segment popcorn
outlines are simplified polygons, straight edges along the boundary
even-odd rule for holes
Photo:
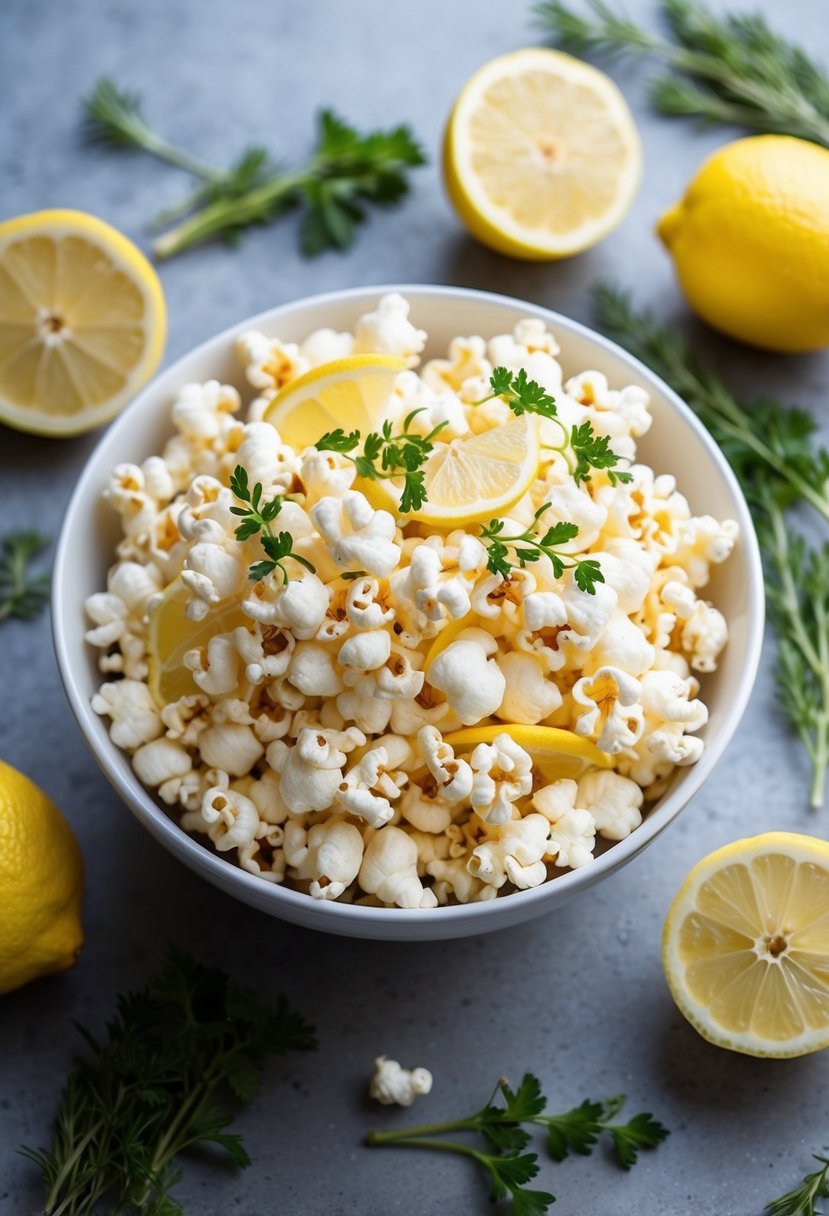
[[[491,656],[499,650],[495,639],[483,630],[470,629],[464,631],[434,659],[428,674],[428,684],[445,693],[450,708],[456,712],[464,724],[470,725],[495,712],[502,702],[506,686],[505,676]]]
[[[427,1094],[431,1091],[433,1080],[432,1075],[426,1068],[405,1069],[396,1061],[380,1055],[374,1062],[374,1070],[369,1091],[370,1097],[384,1105],[410,1106],[417,1096]]]
[[[424,331],[416,329],[408,319],[410,309],[408,301],[397,293],[390,293],[380,298],[375,311],[366,314],[359,319],[355,331],[353,349],[355,353],[364,352],[393,355],[403,357],[409,367],[416,366],[419,361],[418,356],[425,346],[427,335]]]
[[[367,843],[358,877],[360,887],[368,894],[376,894],[382,902],[404,908],[431,908],[437,906],[437,899],[431,890],[423,887],[417,872],[417,845],[402,829],[387,824],[375,833]]]
[[[251,330],[236,346],[255,397],[242,421],[240,394],[220,381],[183,385],[171,405],[175,432],[158,455],[114,468],[102,495],[117,514],[121,535],[105,589],[87,599],[88,639],[108,679],[91,700],[117,745],[132,753],[135,773],[167,807],[179,808],[181,824],[247,872],[322,899],[412,909],[485,900],[546,881],[551,870],[588,865],[598,836],[617,842],[638,829],[645,803],[663,793],[675,769],[699,759],[707,711],[696,675],[715,670],[729,630],[717,607],[697,598],[714,565],[727,559],[738,536],[735,522],[694,515],[673,478],[636,463],[637,441],[651,425],[647,392],[637,386],[611,387],[602,373],[588,370],[563,382],[557,341],[539,318],[524,318],[507,335],[455,337],[446,353],[416,371],[427,337],[411,323],[407,301],[390,293],[349,334],[321,328],[297,344]],[[264,418],[275,395],[307,370],[356,351],[393,354],[409,366],[395,377],[383,418],[423,436],[442,426],[438,442],[488,431],[513,417],[504,400],[487,398],[495,365],[522,371],[553,394],[564,427],[591,426],[630,467],[632,482],[613,485],[601,470],[577,485],[556,422],[540,418],[541,458],[534,482],[502,519],[505,536],[538,525],[567,521],[579,530],[562,552],[598,562],[604,579],[591,594],[579,590],[572,567],[558,573],[548,556],[495,575],[477,524],[432,534],[420,520],[378,509],[357,489],[355,464],[342,453],[293,449]],[[188,643],[186,625],[173,660],[191,674],[197,691],[159,708],[149,690],[151,616],[178,580],[186,590],[186,618],[200,624]],[[594,740],[613,766],[542,786],[529,753],[515,743],[508,725],[556,726]],[[284,531],[314,572],[293,561],[252,581],[249,566],[262,557],[261,536],[237,540],[238,502],[228,484],[237,463],[262,487],[260,503],[281,500],[274,531]],[[495,727],[493,741],[461,750],[445,740],[462,727]]]
[[[491,744],[479,743],[472,753],[470,763],[474,774],[470,799],[472,807],[485,822],[492,824],[503,824],[512,818],[515,802],[532,791],[532,758],[506,732],[496,736]]]

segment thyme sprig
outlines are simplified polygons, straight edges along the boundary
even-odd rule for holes
[[[575,427],[567,426],[558,416],[555,398],[535,381],[529,379],[525,369],[521,369],[516,373],[503,366],[494,368],[490,378],[491,393],[473,404],[480,405],[496,398],[502,399],[516,416],[533,413],[555,423],[562,435],[562,444],[543,443],[542,448],[559,452],[564,458],[577,485],[589,481],[593,469],[605,470],[610,484],[629,483],[632,479],[631,473],[616,468],[619,457],[610,447],[609,436],[597,436],[589,420]]]
[[[829,1158],[814,1153],[814,1159],[820,1163],[820,1168],[804,1177],[801,1185],[773,1200],[764,1210],[766,1216],[819,1216],[818,1210],[815,1206],[815,1200],[829,1197]]]
[[[423,467],[433,450],[435,437],[449,424],[443,421],[424,436],[410,430],[414,418],[423,411],[423,407],[412,411],[405,417],[401,431],[395,434],[392,422],[386,419],[379,432],[371,432],[363,438],[358,430],[346,433],[340,428],[325,433],[314,445],[319,451],[334,451],[344,456],[354,464],[360,477],[370,480],[404,479],[399,508],[403,514],[418,510],[427,500]],[[362,450],[356,456],[352,454],[362,442]]]
[[[0,622],[13,617],[23,620],[30,620],[38,616],[48,601],[51,576],[47,573],[31,573],[30,564],[50,545],[50,538],[31,529],[7,534],[0,539]]]
[[[154,221],[156,229],[178,221],[153,243],[156,257],[168,258],[190,247],[220,237],[233,241],[251,225],[269,222],[295,206],[304,210],[300,245],[308,257],[329,248],[344,249],[351,245],[369,205],[386,206],[398,203],[409,190],[408,171],[426,163],[426,156],[406,125],[362,134],[328,108],[319,113],[316,148],[305,164],[293,170],[271,159],[265,149],[254,145],[245,149],[227,171],[213,168],[172,146],[151,128],[144,117],[139,96],[102,77],[82,104],[86,131],[93,141],[117,147],[140,150],[192,174],[201,182],[197,189]]]
[[[667,1137],[669,1131],[648,1113],[639,1113],[626,1123],[615,1121],[625,1101],[624,1094],[598,1103],[587,1099],[578,1106],[561,1114],[546,1114],[547,1101],[536,1076],[526,1073],[515,1091],[501,1078],[488,1102],[474,1114],[455,1120],[385,1132],[369,1132],[366,1142],[371,1146],[393,1146],[431,1149],[459,1154],[475,1160],[486,1172],[490,1185],[490,1200],[494,1203],[509,1198],[511,1216],[542,1216],[556,1199],[550,1192],[528,1189],[525,1185],[539,1173],[538,1155],[524,1151],[530,1143],[532,1128],[544,1129],[548,1153],[557,1162],[571,1153],[590,1155],[602,1135],[609,1135],[619,1164],[627,1170],[636,1163],[640,1149],[655,1147]],[[443,1137],[457,1133],[475,1133],[486,1142],[486,1149]],[[504,1105],[495,1104],[499,1095]]]
[[[184,1210],[171,1194],[181,1175],[176,1161],[183,1150],[205,1143],[216,1145],[240,1168],[251,1163],[240,1136],[228,1130],[235,1106],[249,1104],[259,1091],[265,1061],[269,1056],[315,1048],[314,1029],[282,999],[269,1009],[254,992],[235,986],[223,972],[202,966],[185,954],[171,949],[163,969],[143,990],[119,996],[115,1015],[101,1040],[82,1030],[87,1050],[72,1069],[58,1109],[51,1147],[20,1150],[40,1167],[46,1190],[43,1216],[95,1216],[104,1200],[110,1216],[129,1212],[149,1216],[183,1216]]]
[[[537,531],[539,519],[550,507],[551,503],[544,503],[535,513],[533,521],[523,532],[513,535],[505,534],[506,522],[502,519],[493,519],[481,527],[480,539],[487,550],[487,569],[505,579],[509,578],[516,560],[521,569],[545,557],[550,560],[555,578],[560,579],[566,569],[573,569],[575,583],[581,591],[593,595],[597,584],[605,581],[599,562],[591,558],[582,558],[562,552],[559,547],[574,539],[579,533],[578,525],[560,520],[540,535]]]
[[[724,383],[695,360],[678,334],[658,324],[646,310],[636,311],[625,293],[603,284],[594,293],[600,327],[646,363],[681,395],[711,432],[734,468],[750,505],[763,555],[769,616],[778,637],[777,683],[780,707],[803,742],[812,765],[811,805],[822,806],[829,763],[829,540],[813,547],[796,533],[788,508],[800,502],[810,505],[824,521],[829,522],[829,452],[817,443],[817,424],[809,412],[765,397],[748,408],[736,399]]]
[[[559,0],[543,0],[535,6],[536,22],[556,43],[582,55],[599,54],[649,56],[662,63],[666,69],[650,81],[650,99],[656,110],[668,116],[693,117],[707,123],[738,125],[749,129],[797,136],[829,146],[829,78],[823,69],[798,46],[777,34],[758,13],[715,14],[697,0],[661,0],[671,38],[663,38],[642,29],[604,0],[587,0],[583,15]]]
[[[249,578],[256,582],[278,569],[284,585],[291,579],[284,562],[289,559],[299,563],[312,573],[316,572],[315,566],[306,558],[293,550],[293,538],[290,532],[284,531],[275,533],[271,525],[281,511],[284,499],[278,495],[262,504],[263,485],[258,482],[250,488],[247,472],[242,465],[237,465],[230,479],[230,489],[244,506],[230,506],[231,513],[243,519],[235,531],[236,540],[243,542],[260,533],[261,545],[268,558],[250,565]]]

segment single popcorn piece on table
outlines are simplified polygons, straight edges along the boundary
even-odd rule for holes
[[[428,1094],[432,1089],[433,1079],[431,1072],[425,1068],[404,1069],[397,1061],[381,1055],[374,1060],[374,1069],[369,1090],[370,1097],[384,1105],[411,1106],[415,1099],[419,1096]]]
[[[257,399],[244,405],[237,390],[216,380],[182,386],[171,406],[175,433],[159,455],[115,468],[103,492],[123,531],[105,589],[87,599],[88,634],[106,678],[91,703],[108,721],[112,741],[130,753],[137,777],[223,856],[270,883],[286,883],[318,900],[346,900],[413,911],[492,899],[545,882],[551,872],[590,864],[598,836],[613,843],[636,831],[651,799],[660,796],[675,769],[699,759],[707,711],[696,675],[714,671],[728,637],[728,624],[715,604],[699,598],[715,565],[728,559],[737,539],[736,523],[693,514],[675,479],[636,461],[637,441],[652,423],[646,393],[636,386],[611,387],[600,372],[586,371],[564,381],[556,338],[539,318],[521,320],[510,335],[458,337],[417,371],[428,336],[411,321],[407,300],[389,293],[358,321],[353,334],[321,328],[296,344],[252,331],[241,336],[236,350]],[[569,523],[578,531],[561,546],[562,570],[543,554],[495,573],[482,520],[441,534],[391,510],[343,451],[293,450],[263,417],[276,394],[310,369],[354,354],[383,354],[405,359],[385,409],[390,425],[422,438],[441,426],[437,443],[483,433],[513,418],[505,398],[491,398],[490,377],[497,366],[524,373],[556,398],[557,416],[566,429],[588,423],[630,470],[632,481],[613,485],[603,469],[576,483],[554,420],[537,419],[543,450],[536,479],[501,520],[504,536]],[[196,634],[175,653],[182,672],[175,702],[156,704],[148,681],[156,643],[150,617],[179,578],[187,593],[177,601]],[[509,726],[554,727],[590,742],[613,761],[610,768],[588,767],[578,779],[547,780]],[[229,482],[240,465],[260,507],[278,500],[272,532],[235,534],[246,509]],[[412,1099],[428,1073],[379,1057],[373,1088]],[[284,534],[313,571],[294,560],[252,576],[265,537]],[[462,727],[489,727],[488,742],[454,748],[443,737]],[[602,575],[590,594],[580,588],[571,561],[594,559]]]

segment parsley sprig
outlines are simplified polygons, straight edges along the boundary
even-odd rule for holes
[[[105,1201],[108,1214],[141,1213],[145,1216],[183,1216],[184,1210],[171,1194],[180,1177],[178,1154],[196,1145],[210,1143],[220,1148],[237,1167],[251,1164],[239,1134],[227,1130],[236,1106],[249,1104],[259,1091],[266,1058],[288,1052],[312,1050],[316,1045],[313,1028],[282,999],[271,1009],[253,992],[234,985],[223,972],[202,966],[185,954],[171,949],[164,969],[142,990],[118,997],[117,1010],[101,1040],[82,1030],[87,1050],[72,1069],[59,1106],[51,1148],[20,1150],[40,1167],[46,1189],[45,1216],[92,1216]]]
[[[192,174],[201,181],[197,189],[157,219],[155,228],[179,221],[155,241],[154,252],[160,258],[170,257],[185,249],[219,237],[234,241],[248,226],[269,222],[293,207],[303,208],[301,243],[303,252],[310,257],[330,248],[344,249],[351,245],[369,205],[386,206],[398,203],[409,190],[408,171],[426,163],[426,157],[407,125],[362,134],[328,108],[319,112],[316,148],[305,164],[294,170],[272,161],[264,148],[246,148],[228,170],[217,170],[173,147],[153,131],[142,114],[140,98],[105,78],[99,80],[83,103],[86,131],[92,140],[121,148],[138,149]]]
[[[570,428],[558,416],[554,397],[535,381],[529,379],[524,368],[515,373],[500,365],[494,369],[490,378],[491,393],[474,404],[479,405],[496,398],[502,398],[516,416],[533,413],[555,423],[564,437],[560,445],[545,443],[542,447],[562,454],[577,485],[590,480],[592,469],[605,470],[611,484],[632,482],[632,474],[617,468],[619,457],[610,447],[609,436],[597,436],[589,420]]]
[[[285,531],[274,533],[271,524],[278,516],[282,508],[283,498],[277,495],[268,502],[262,503],[263,485],[257,481],[251,489],[246,469],[238,464],[230,478],[230,487],[236,498],[246,505],[230,507],[231,513],[243,519],[235,531],[236,539],[242,542],[257,534],[261,534],[261,544],[268,558],[252,564],[249,570],[249,578],[256,582],[278,569],[284,585],[291,579],[284,562],[289,559],[297,561],[313,574],[317,569],[308,559],[293,551],[293,538],[290,532]]]
[[[829,146],[829,78],[823,68],[798,47],[771,29],[759,13],[715,14],[697,0],[663,0],[662,7],[671,38],[662,38],[636,25],[604,0],[588,0],[584,15],[559,0],[542,0],[535,9],[539,25],[560,45],[579,54],[624,54],[650,57],[668,68],[649,82],[653,108],[668,116],[695,117],[708,124],[713,122],[802,137]]]
[[[48,547],[51,539],[35,531],[26,530],[8,534],[0,539],[0,622],[13,617],[23,620],[31,620],[39,614],[48,601],[51,576],[47,573],[31,573],[29,568],[32,561]]]
[[[411,431],[410,427],[415,417],[423,411],[422,407],[410,412],[404,420],[402,430],[396,434],[390,419],[383,422],[380,432],[371,432],[363,438],[358,430],[347,433],[340,428],[325,433],[314,445],[319,451],[331,451],[339,453],[354,464],[360,477],[371,480],[404,479],[399,508],[402,514],[420,509],[426,500],[423,466],[433,450],[434,440],[448,423],[443,421],[424,436]],[[356,456],[352,454],[362,441],[362,451]]]
[[[532,1137],[528,1129],[543,1128],[548,1152],[555,1162],[563,1160],[570,1152],[589,1156],[602,1135],[610,1136],[619,1164],[627,1170],[636,1162],[640,1149],[656,1147],[670,1133],[648,1113],[637,1114],[626,1123],[615,1121],[626,1098],[619,1096],[600,1102],[585,1100],[581,1105],[561,1114],[546,1114],[546,1101],[537,1078],[527,1072],[515,1091],[503,1079],[499,1081],[489,1101],[472,1115],[456,1120],[387,1132],[370,1132],[366,1141],[371,1146],[391,1145],[435,1149],[459,1154],[475,1160],[488,1175],[491,1202],[510,1199],[512,1216],[542,1216],[556,1199],[551,1193],[525,1187],[539,1173],[538,1154],[526,1151]],[[440,1138],[457,1132],[478,1134],[486,1143],[487,1148],[479,1148],[464,1142]],[[499,1094],[503,1104],[495,1104]]]
[[[625,293],[604,285],[595,291],[599,325],[666,380],[688,403],[715,438],[732,465],[749,502],[763,555],[769,616],[778,637],[777,683],[780,706],[805,745],[812,767],[811,805],[822,806],[829,762],[829,540],[813,546],[797,533],[788,508],[802,502],[811,505],[823,521],[829,522],[829,452],[816,442],[817,424],[809,412],[766,397],[746,408],[719,378],[700,366],[678,334],[659,325],[646,310],[636,311]]]
[[[782,1195],[770,1203],[765,1209],[766,1216],[820,1216],[814,1202],[818,1199],[829,1198],[829,1158],[814,1153],[814,1159],[820,1163],[819,1169],[805,1176],[800,1186]]]
[[[559,547],[574,539],[579,533],[578,525],[561,520],[539,535],[537,529],[540,518],[550,507],[551,503],[545,503],[535,512],[533,523],[522,532],[514,535],[505,534],[506,522],[501,519],[493,519],[481,528],[480,538],[488,552],[487,569],[505,579],[509,578],[516,560],[521,568],[546,557],[550,560],[555,578],[560,579],[566,569],[573,569],[575,582],[579,589],[588,594],[595,594],[596,584],[605,582],[599,562],[591,558],[581,558],[561,552]]]

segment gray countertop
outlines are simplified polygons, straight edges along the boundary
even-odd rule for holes
[[[556,1192],[561,1216],[689,1216],[700,1211],[759,1216],[765,1202],[798,1181],[829,1137],[829,1055],[770,1063],[727,1054],[703,1043],[675,1011],[662,978],[658,942],[666,907],[690,864],[715,846],[749,833],[780,827],[825,834],[828,814],[806,810],[807,763],[776,711],[769,649],[745,720],[714,775],[678,822],[627,868],[548,918],[490,937],[401,947],[318,935],[269,919],[212,889],[163,851],[121,805],[84,746],[59,684],[46,615],[34,624],[6,623],[0,636],[0,755],[39,781],[63,808],[79,836],[86,862],[85,948],[78,968],[0,999],[0,1212],[21,1216],[39,1211],[37,1171],[14,1152],[18,1143],[43,1144],[77,1038],[72,1021],[100,1027],[118,990],[142,983],[172,940],[271,995],[283,990],[319,1027],[320,1052],[270,1067],[264,1093],[238,1120],[256,1164],[242,1175],[200,1160],[188,1161],[178,1195],[193,1216],[381,1216],[476,1216],[489,1210],[481,1178],[461,1159],[361,1147],[366,1129],[459,1115],[483,1102],[498,1075],[534,1070],[561,1110],[588,1096],[627,1091],[634,1109],[651,1109],[673,1130],[669,1141],[626,1176],[604,1154],[544,1167],[540,1182]],[[0,12],[0,213],[4,216],[52,205],[93,210],[141,242],[144,221],[188,187],[187,179],[161,165],[84,146],[78,134],[78,99],[102,72],[143,92],[149,116],[173,141],[207,159],[226,164],[246,142],[259,140],[293,158],[309,147],[314,109],[327,103],[362,125],[409,120],[434,157],[449,103],[465,79],[486,59],[534,40],[526,5],[490,0],[348,1],[222,0],[6,1]],[[351,251],[306,262],[296,252],[295,219],[252,233],[236,251],[215,245],[160,268],[171,316],[167,362],[234,321],[285,300],[339,287],[394,281],[442,282],[505,291],[589,321],[589,286],[599,277],[616,279],[688,331],[710,362],[746,393],[769,391],[825,412],[829,356],[775,358],[729,344],[690,321],[651,226],[707,153],[732,135],[660,120],[647,111],[639,70],[620,75],[643,135],[646,161],[642,191],[627,221],[600,247],[560,265],[522,265],[487,252],[464,235],[443,197],[436,165],[418,173],[406,205],[372,219]],[[53,443],[1,430],[2,530],[26,521],[55,534],[68,495],[96,436]],[[380,1052],[433,1069],[434,1092],[409,1114],[372,1107],[364,1097],[373,1057]],[[829,29],[822,0],[754,1],[784,30],[829,63]],[[657,6],[649,0],[626,0],[630,14],[655,24]]]

